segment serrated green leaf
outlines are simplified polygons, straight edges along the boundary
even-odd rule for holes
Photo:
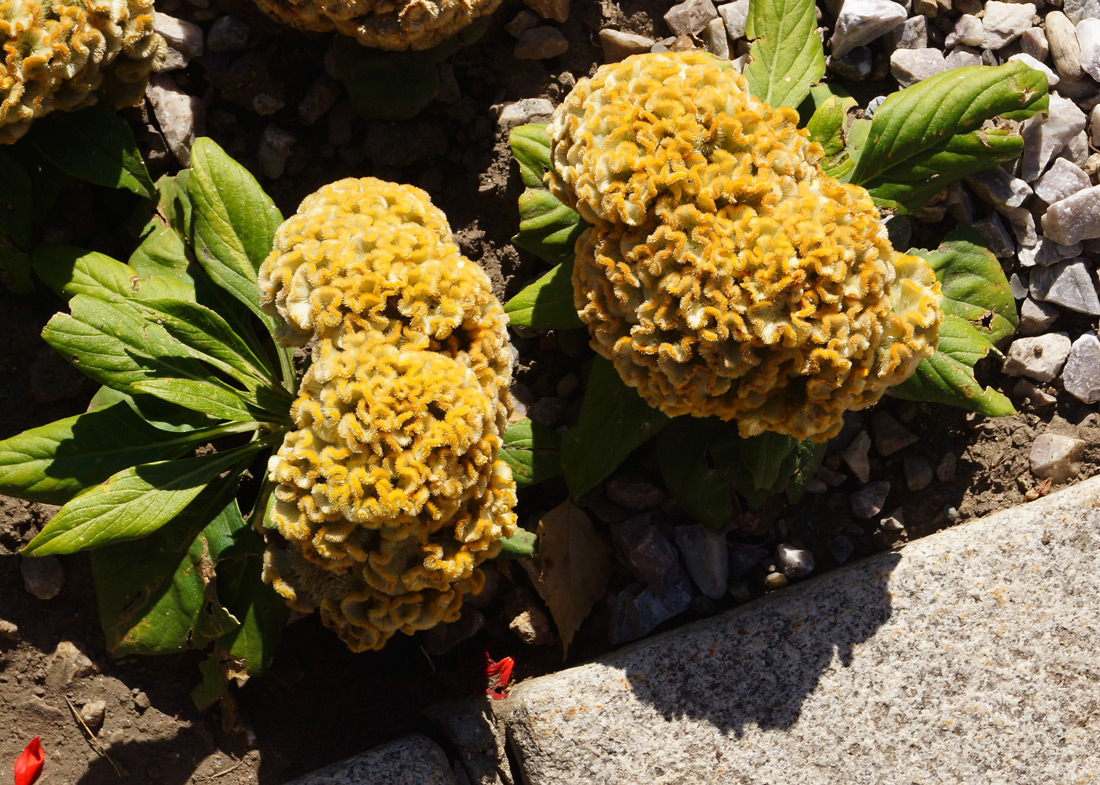
[[[954,136],[943,146],[924,151],[889,169],[885,176],[877,177],[863,185],[877,201],[892,203],[906,213],[916,210],[947,185],[964,177],[983,172],[1018,157],[1023,150],[1023,139],[1019,134],[995,129],[982,129],[971,133]]]
[[[558,264],[573,259],[577,239],[588,226],[577,213],[563,204],[546,188],[528,188],[519,198],[520,224],[519,233],[513,237],[513,243],[550,264]]]
[[[194,282],[187,270],[189,263],[185,244],[181,236],[158,215],[152,218],[141,231],[138,245],[126,262],[144,277],[157,274],[174,276],[191,285],[193,290]]]
[[[264,363],[219,314],[201,304],[174,300],[152,300],[145,303],[139,309],[148,320],[155,322],[164,328],[169,335],[191,350],[196,358],[205,360],[247,385],[269,380]]]
[[[953,350],[938,349],[932,357],[921,362],[912,376],[902,384],[889,388],[889,395],[905,399],[953,405],[989,416],[1004,416],[1014,414],[1015,410],[1010,400],[993,388],[983,388],[974,378],[973,363],[985,355],[988,348],[975,328],[963,319],[946,315],[940,329],[941,347],[946,342]]]
[[[527,188],[538,189],[546,188],[544,176],[551,166],[551,139],[546,130],[547,124],[528,124],[513,128],[508,136],[512,153],[518,163],[523,183]]]
[[[133,267],[100,253],[60,244],[42,244],[35,249],[32,259],[35,272],[52,291],[65,298],[83,294],[110,301],[112,295],[131,301],[165,298],[189,300],[195,298],[194,288],[176,276],[156,274],[146,277]]]
[[[124,390],[134,383],[154,378],[178,377],[200,379],[209,377],[209,372],[159,326],[144,320],[136,310],[124,302],[111,302],[80,293],[70,301],[71,314],[56,314],[43,331],[44,339],[71,362],[79,370],[102,384]]]
[[[774,107],[785,106],[795,108],[809,95],[811,87],[821,80],[825,72],[825,59],[821,39],[817,32],[816,10],[813,0],[750,0],[746,36],[752,40],[751,51],[752,60],[743,71],[751,94],[762,101]]]
[[[251,422],[265,419],[263,412],[253,407],[237,392],[214,382],[190,379],[156,378],[135,382],[131,385],[131,389],[154,396],[183,407],[223,420],[234,422]]]
[[[943,292],[942,307],[945,313],[954,315],[966,320],[993,345],[1014,333],[1019,321],[1014,298],[1000,261],[982,243],[981,239],[973,229],[962,227],[948,235],[937,250],[915,249],[911,251],[928,261],[941,284]]]
[[[260,310],[257,271],[273,247],[275,231],[283,219],[278,209],[247,170],[228,156],[218,145],[208,138],[199,138],[192,148],[190,173],[185,185],[191,204],[192,239],[197,260],[210,277],[268,325],[273,321]]]
[[[879,178],[886,182],[892,181],[892,170],[924,152],[944,148],[954,137],[978,130],[985,121],[999,115],[1025,117],[1047,108],[1047,83],[1045,75],[1018,62],[1011,62],[999,67],[973,66],[955,69],[936,75],[890,95],[874,113],[866,146],[846,181],[862,185]]]
[[[983,388],[974,376],[974,365],[989,353],[996,342],[1012,334],[1018,323],[1015,302],[1000,264],[993,254],[979,244],[977,236],[970,228],[951,233],[937,251],[915,249],[911,252],[924,257],[933,268],[944,292],[942,307],[945,314],[935,354],[921,363],[912,377],[889,390],[890,395],[906,399],[949,404],[990,416],[1001,416],[1016,413],[1008,398],[991,388]]]
[[[635,390],[625,385],[611,362],[602,357],[596,357],[592,363],[578,423],[563,436],[561,452],[562,472],[573,498],[578,498],[613,473],[632,451],[653,437],[669,422],[669,418],[646,403]]]
[[[503,446],[498,456],[510,466],[514,478],[518,487],[526,487],[560,475],[560,436],[550,428],[525,418],[509,425],[503,436]]]
[[[136,465],[181,456],[208,439],[203,436],[179,436],[153,428],[124,403],[115,403],[106,407],[34,428],[0,442],[0,493],[39,502],[63,504],[84,490],[105,480],[117,472]]]
[[[201,647],[239,627],[239,621],[222,606],[216,594],[215,571],[218,556],[212,542],[223,535],[227,505],[237,506],[233,495],[236,485],[235,478],[209,487],[165,526],[142,539],[103,547],[90,553],[100,613],[108,650],[115,657],[133,654],[161,654]]]
[[[147,423],[160,430],[172,433],[187,433],[219,426],[217,422],[205,415],[178,406],[150,395],[130,394],[102,385],[94,395],[88,407],[89,411],[100,409],[118,403],[123,403],[128,406]]]
[[[572,329],[584,326],[578,315],[573,298],[572,268],[573,264],[571,260],[555,267],[533,283],[527,286],[505,304],[504,308],[511,324],[542,329]]]
[[[75,177],[98,185],[125,189],[145,198],[154,195],[155,187],[142,159],[129,125],[117,115],[107,102],[99,102],[93,106],[73,112],[50,114],[36,121],[28,138],[42,155],[63,171]]]
[[[185,508],[222,472],[240,463],[259,448],[258,442],[237,449],[190,458],[149,463],[126,469],[113,475],[107,480],[70,500],[21,552],[24,556],[40,556],[72,553],[145,537],[169,522]]]

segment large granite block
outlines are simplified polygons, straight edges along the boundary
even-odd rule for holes
[[[456,785],[456,780],[445,753],[437,744],[425,736],[411,735],[372,749],[342,761],[312,772],[284,785]]]
[[[1034,502],[924,538],[895,553],[883,554],[770,596],[726,614],[626,648],[601,661],[522,683],[499,708],[523,782],[532,785],[587,783],[618,785],[702,783],[816,784],[901,783],[1100,783],[1100,477]]]

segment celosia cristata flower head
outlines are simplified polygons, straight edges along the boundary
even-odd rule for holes
[[[772,108],[751,97],[739,73],[702,52],[641,54],[599,69],[591,80],[581,80],[556,113],[551,128],[554,170],[548,175],[551,189],[593,224],[577,241],[574,271],[575,304],[598,352],[613,361],[622,376],[651,405],[668,414],[736,419],[744,437],[771,430],[800,438],[826,439],[839,432],[844,411],[870,406],[934,352],[941,320],[939,285],[926,261],[893,250],[867,190],[826,177],[817,164],[822,152],[797,126],[793,110]]]
[[[277,232],[274,251],[260,268],[260,286],[265,309],[286,320],[285,338],[297,343],[313,339],[312,360],[290,414],[297,426],[269,462],[269,477],[277,483],[270,521],[281,536],[265,558],[265,578],[296,608],[320,608],[322,617],[353,649],[378,648],[396,631],[410,632],[457,618],[464,593],[481,590],[480,563],[499,552],[501,538],[515,532],[515,488],[509,468],[498,456],[510,410],[511,357],[503,308],[492,295],[485,272],[461,256],[443,216],[418,189],[366,178],[336,182],[311,195]]]
[[[100,91],[117,106],[131,105],[141,101],[151,70],[165,59],[166,43],[154,30],[153,0],[118,0],[111,2],[76,0],[66,3],[52,3],[39,0],[0,0],[0,143],[12,143],[26,132],[32,120],[56,109],[76,109],[95,103],[94,91]]]
[[[299,29],[323,32],[334,30],[356,39],[363,45],[393,50],[428,49],[454,35],[475,19],[494,10],[501,0],[350,0],[338,3],[330,3],[319,0],[256,0],[256,4],[266,13],[276,19]]]

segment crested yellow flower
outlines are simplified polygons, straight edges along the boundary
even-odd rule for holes
[[[821,149],[796,127],[793,110],[771,108],[749,95],[743,78],[727,65],[699,51],[637,55],[597,70],[591,80],[581,80],[556,112],[551,127],[553,169],[548,176],[551,190],[593,224],[578,239],[574,269],[575,304],[597,352],[613,361],[621,376],[651,405],[670,415],[714,416],[736,420],[744,437],[770,431],[822,441],[839,432],[844,411],[870,406],[934,352],[940,320],[940,287],[926,261],[893,250],[870,195],[861,187],[840,183],[820,170]]]

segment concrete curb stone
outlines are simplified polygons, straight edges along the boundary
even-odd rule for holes
[[[419,735],[410,735],[371,749],[363,753],[317,770],[284,784],[287,785],[458,785],[445,753],[437,744],[427,737]]]
[[[885,553],[777,593],[728,613],[627,647],[602,660],[522,683],[494,709],[504,724],[519,780],[529,785],[704,783],[907,783],[1100,783],[1100,537],[1100,480],[1099,476],[1043,498],[918,540],[899,552]]]

